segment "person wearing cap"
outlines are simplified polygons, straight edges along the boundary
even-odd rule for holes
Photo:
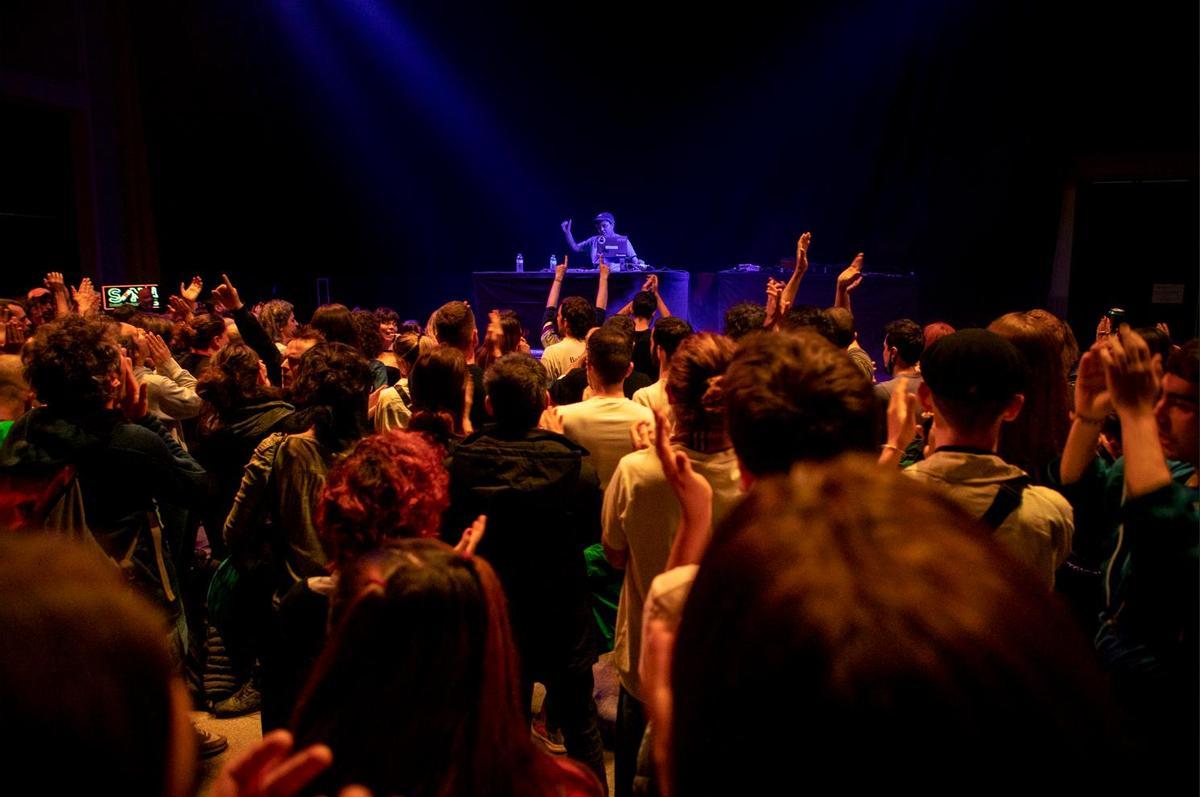
[[[1074,527],[1072,507],[1061,494],[1047,487],[1031,485],[1027,473],[1003,460],[997,453],[1003,425],[1015,419],[1021,412],[1028,375],[1023,357],[1011,343],[992,332],[979,329],[961,330],[938,340],[921,356],[923,381],[917,392],[924,410],[933,414],[929,456],[903,471],[916,480],[944,489],[949,497],[985,526],[1014,559],[1023,563],[1050,588],[1054,583],[1055,572],[1069,554]]]
[[[597,234],[582,241],[576,242],[572,234],[572,219],[565,220],[561,226],[568,245],[573,251],[579,252],[589,248],[592,265],[598,265],[603,252],[602,247],[603,240],[618,234],[615,230],[615,218],[610,212],[601,212],[594,219]],[[637,258],[632,242],[627,239],[629,257],[635,262]],[[619,270],[620,264],[614,264],[618,267],[614,270]]]

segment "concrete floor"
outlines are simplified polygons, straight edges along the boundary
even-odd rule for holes
[[[200,797],[207,797],[216,776],[226,761],[261,740],[260,714],[256,713],[232,719],[219,719],[206,712],[193,712],[193,719],[201,729],[227,737],[230,747],[218,757],[200,762],[198,777],[199,785],[197,793]],[[602,724],[607,723],[610,729],[615,718],[617,693],[617,680],[615,671],[608,662],[609,654],[604,654],[594,667],[596,683],[596,698]],[[605,763],[609,784],[610,797],[613,792],[613,756],[611,750],[605,750]],[[538,710],[544,692],[539,686],[535,689],[534,710]]]

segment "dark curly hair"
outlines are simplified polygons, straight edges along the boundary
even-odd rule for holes
[[[78,410],[101,409],[118,391],[111,378],[121,373],[121,351],[113,323],[71,315],[41,326],[23,352],[24,375],[41,402],[57,409]]]
[[[762,330],[766,319],[766,311],[761,305],[749,302],[743,302],[734,305],[727,310],[724,319],[724,334],[734,341],[738,341],[749,333]]]
[[[363,356],[369,359],[375,358],[386,349],[383,335],[380,327],[381,323],[373,312],[365,310],[354,310],[351,314],[351,321],[355,328],[358,338],[358,347]]]
[[[328,473],[317,508],[316,520],[318,532],[333,560],[340,564],[386,545],[391,540],[406,537],[437,537],[442,515],[449,503],[449,477],[443,465],[441,450],[420,434],[398,430],[361,439]]]
[[[336,451],[344,450],[368,432],[367,401],[372,385],[372,378],[367,360],[352,346],[340,343],[323,343],[315,346],[303,355],[292,393],[294,400],[301,409],[301,417],[315,428],[317,438],[323,445]]]
[[[207,369],[199,381],[196,392],[215,409],[218,416],[263,398],[273,397],[273,392],[259,383],[261,358],[250,347],[242,343],[232,343],[213,356]]]

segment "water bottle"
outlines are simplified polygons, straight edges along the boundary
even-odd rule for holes
[[[523,273],[524,260],[523,255],[524,254],[518,253],[516,257],[515,267],[516,273]]]
[[[549,260],[549,271],[555,271],[557,264],[556,254],[551,254]]]

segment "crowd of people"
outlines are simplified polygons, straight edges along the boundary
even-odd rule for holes
[[[195,790],[197,758],[221,755],[227,741],[189,721],[197,708],[226,718],[261,710],[263,741],[227,761],[211,787],[215,795],[729,795],[899,787],[933,792],[1197,791],[1200,565],[1198,498],[1200,352],[1159,326],[1136,329],[1102,318],[1093,343],[1081,348],[1068,324],[1042,309],[1009,313],[978,329],[900,319],[887,324],[878,361],[857,344],[851,296],[864,279],[861,253],[840,275],[830,308],[796,305],[812,236],[804,234],[789,281],[768,281],[763,303],[731,307],[721,331],[696,331],[662,302],[653,274],[630,303],[610,314],[604,261],[595,297],[560,296],[567,258],[556,272],[534,347],[514,312],[448,301],[419,323],[390,310],[321,305],[303,325],[289,301],[245,298],[227,275],[209,292],[198,276],[171,295],[167,313],[104,309],[89,279],[72,288],[55,272],[23,299],[0,300],[0,527],[0,704],[14,793],[98,792],[179,797]],[[593,665],[607,651],[620,685],[615,719],[600,720]]]

